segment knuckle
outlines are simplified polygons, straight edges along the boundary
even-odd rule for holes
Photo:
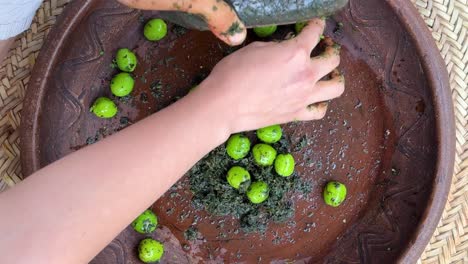
[[[320,78],[318,72],[315,68],[310,65],[308,65],[304,71],[305,73],[307,84],[307,91],[310,85],[310,82],[315,82]]]
[[[303,71],[307,71],[308,67],[308,58],[306,54],[307,54],[304,48],[299,45],[297,45],[292,48],[287,56],[288,56],[285,60],[289,65]]]
[[[307,77],[306,79],[308,88],[310,88],[310,86],[315,87],[316,83],[323,77],[320,69],[320,64],[318,64],[310,63],[310,60],[308,60],[307,62],[306,60],[304,67],[304,74],[308,76]]]
[[[294,58],[303,59],[308,57],[308,50],[306,46],[302,44],[301,43],[300,45],[301,41],[298,45],[297,44],[293,50],[293,56]]]

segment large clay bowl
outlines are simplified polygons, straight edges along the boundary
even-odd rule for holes
[[[293,195],[292,200],[296,209],[295,216],[285,224],[270,224],[265,236],[234,231],[240,227],[234,219],[216,217],[192,209],[190,202],[191,195],[185,179],[152,206],[160,219],[161,226],[153,236],[166,244],[166,251],[162,263],[281,262],[289,261],[321,263],[414,263],[427,243],[438,221],[445,203],[452,173],[454,156],[454,124],[447,73],[442,60],[428,31],[409,1],[403,0],[351,0],[346,8],[329,20],[327,33],[343,46],[341,69],[347,78],[345,95],[331,103],[327,117],[320,121],[286,125],[285,129],[294,144],[307,137],[307,146],[294,154],[299,163],[298,174],[313,185],[310,195]],[[203,79],[220,59],[232,50],[217,41],[209,32],[184,31],[171,25],[168,37],[157,43],[147,42],[142,35],[142,22],[158,13],[135,11],[122,6],[115,1],[93,0],[76,0],[68,6],[52,31],[38,59],[31,79],[24,106],[21,138],[23,171],[27,175],[80,148],[115,132],[166,106],[178,98],[184,96],[192,86]],[[88,112],[89,106],[98,96],[109,95],[109,80],[117,71],[110,66],[117,48],[127,47],[136,51],[140,63],[136,72],[136,88],[130,99],[119,101],[120,115],[113,120],[100,120]],[[92,262],[97,263],[138,263],[135,246],[143,237],[128,227]],[[329,180],[338,180],[347,184],[349,194],[345,203],[337,209],[325,206],[321,198],[322,186]],[[202,237],[195,241],[185,241],[183,234],[195,218]],[[273,38],[282,38],[291,29],[283,28]],[[337,27],[337,22],[343,22],[344,28]]]

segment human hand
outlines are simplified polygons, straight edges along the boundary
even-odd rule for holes
[[[229,124],[229,132],[233,133],[255,129],[269,125],[286,123],[295,120],[313,120],[323,118],[326,113],[328,100],[338,97],[344,92],[344,78],[340,75],[335,75],[329,80],[320,80],[336,68],[340,64],[339,46],[328,46],[322,55],[310,59],[310,53],[319,42],[325,26],[325,21],[320,19],[313,19],[300,35],[292,39],[278,43],[255,42],[225,58],[214,68],[211,74],[199,87],[194,93],[198,93],[200,100],[207,100],[220,102],[219,108],[224,109],[214,114],[222,115]]]
[[[178,0],[159,0],[155,1],[147,0],[117,0],[120,2],[131,7],[139,9],[148,10],[181,11],[197,15],[203,17],[209,26],[210,30],[219,38],[230,45],[238,45],[242,43],[246,36],[246,29],[242,21],[238,17],[236,13],[226,2],[218,0],[202,0],[192,1],[188,0],[184,1]]]

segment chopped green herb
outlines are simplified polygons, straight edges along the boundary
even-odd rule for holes
[[[154,98],[158,98],[162,96],[162,83],[160,81],[156,81],[152,83],[151,82],[150,89],[151,93]]]
[[[133,103],[132,96],[128,95],[127,96],[119,97],[117,97],[120,102],[125,104],[130,105]]]
[[[140,95],[140,101],[143,103],[148,103],[148,95],[144,92],[143,91]]]
[[[178,25],[174,25],[172,28],[172,30],[173,34],[177,37],[179,37],[183,35],[187,32],[187,29],[183,27]]]
[[[296,152],[298,152],[304,149],[308,144],[307,136],[305,135],[301,137],[294,147],[293,151]]]
[[[93,137],[88,137],[86,141],[87,146],[88,145],[91,145],[95,143],[99,140],[98,135],[97,135]]]
[[[192,226],[191,227],[187,229],[184,233],[184,236],[186,240],[191,241],[197,240],[199,238],[199,234],[200,234],[197,228]]]
[[[333,33],[337,35],[341,35],[343,33],[343,29],[344,25],[342,22],[338,22],[333,30]]]
[[[193,194],[192,206],[197,210],[204,209],[215,215],[222,216],[232,216],[239,219],[242,229],[246,232],[265,232],[269,222],[283,222],[294,216],[294,205],[285,194],[295,192],[308,193],[311,189],[310,184],[303,181],[298,175],[294,174],[290,177],[281,177],[276,174],[272,166],[266,167],[261,167],[256,165],[251,154],[240,160],[236,161],[230,158],[227,154],[224,146],[220,146],[211,152],[200,161],[189,171],[190,187]],[[226,179],[226,175],[229,169],[234,166],[239,166],[243,167],[249,171],[252,177],[252,181],[263,181],[267,183],[270,189],[269,198],[260,204],[254,204],[250,202],[245,194],[246,188],[235,189],[230,186]],[[289,142],[285,137],[272,146],[280,152],[286,153],[290,148]]]
[[[118,68],[118,67],[117,63],[115,59],[113,59],[111,65],[110,63],[110,67],[114,69]]]
[[[120,120],[120,124],[123,126],[127,126],[130,122],[129,118],[127,117],[121,117]]]

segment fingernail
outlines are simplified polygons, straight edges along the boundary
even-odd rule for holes
[[[345,83],[345,79],[344,75],[341,74],[339,77],[340,82]]]
[[[335,43],[332,47],[334,49],[334,53],[337,55],[339,55],[341,50],[341,46]]]
[[[332,38],[328,37],[329,36],[324,36],[323,42],[327,47],[332,46],[333,46],[334,42],[333,42]]]
[[[228,36],[228,38],[227,38],[231,45],[239,45],[243,43],[245,39],[245,30],[244,32],[232,35],[233,36]]]
[[[338,69],[334,69],[331,73],[332,74],[330,74],[332,78],[335,78],[340,76],[341,74],[339,70]]]
[[[328,102],[320,102],[319,104],[318,102],[318,107],[321,108],[327,108],[329,104]]]
[[[311,112],[316,110],[318,106],[318,103],[314,103],[316,104],[311,104],[307,106],[307,110]]]

